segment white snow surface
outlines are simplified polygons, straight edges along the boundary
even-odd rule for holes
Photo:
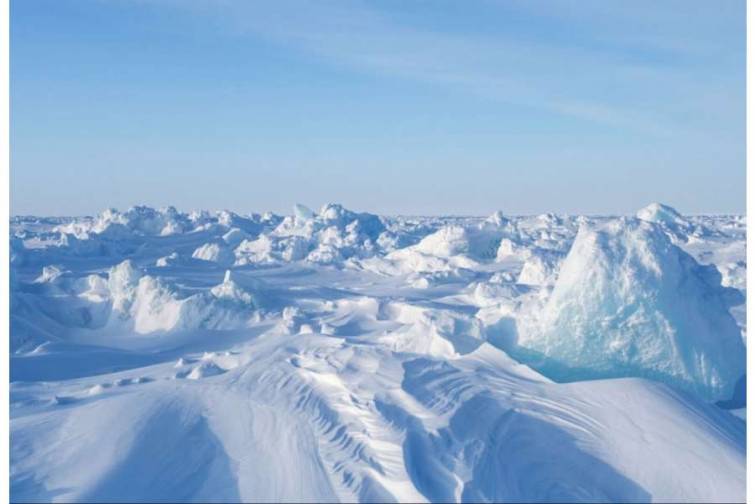
[[[686,216],[665,205],[651,204],[634,217],[553,215],[516,216],[498,212],[489,217],[386,217],[351,211],[331,203],[316,212],[297,204],[290,216],[135,207],[124,212],[107,210],[95,218],[16,217],[11,220],[10,488],[12,501],[101,502],[145,501],[426,502],[741,502],[745,501],[745,263],[746,224],[743,216]]]

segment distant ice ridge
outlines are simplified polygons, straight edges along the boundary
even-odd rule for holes
[[[648,377],[673,384],[712,400],[730,398],[735,385],[745,372],[745,351],[738,327],[727,308],[741,300],[737,290],[721,287],[721,275],[713,266],[701,266],[688,254],[673,244],[660,226],[636,219],[623,218],[595,226],[586,225],[581,228],[562,266],[552,293],[536,318],[522,324],[518,334],[517,349],[511,350],[552,378],[574,380],[604,377],[638,376]]]
[[[297,204],[294,208],[294,215],[285,217],[277,227],[254,238],[243,240],[235,249],[235,265],[240,266],[254,264],[274,264],[302,260],[318,264],[340,264],[351,257],[364,257],[373,255],[380,250],[379,242],[386,229],[381,218],[373,214],[352,212],[337,204],[327,204],[320,209],[319,213],[315,213],[303,205]]]
[[[80,239],[86,239],[92,234],[113,238],[123,238],[134,235],[139,236],[168,236],[207,229],[212,226],[222,226],[228,228],[236,227],[248,232],[259,232],[265,223],[265,218],[258,215],[243,217],[226,210],[216,212],[212,214],[204,211],[187,213],[180,212],[173,207],[156,209],[145,206],[134,206],[123,212],[113,209],[108,209],[99,214],[95,219],[69,223],[56,227],[58,231],[73,235]]]

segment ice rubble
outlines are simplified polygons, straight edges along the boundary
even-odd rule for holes
[[[70,330],[76,328],[91,331],[77,335],[83,340],[103,344],[115,337],[126,335],[152,336],[172,332],[196,329],[228,329],[242,326],[248,321],[257,305],[253,292],[239,286],[228,271],[223,282],[204,292],[189,295],[170,282],[147,274],[130,260],[126,260],[109,269],[105,277],[98,274],[92,274],[75,279],[71,273],[52,266],[46,268],[35,282],[38,286],[35,297],[25,294],[52,322]],[[258,289],[259,281],[252,283]]]
[[[390,275],[417,273],[423,275],[416,279],[415,285],[425,288],[424,284],[439,274],[455,276],[461,270],[470,270],[478,267],[480,263],[492,261],[495,257],[503,237],[513,231],[508,221],[503,219],[495,215],[474,226],[446,225],[425,236],[416,244],[390,251],[383,258],[365,264],[369,269]]]
[[[711,402],[728,396],[744,369],[742,305],[745,273],[745,221],[739,216],[682,216],[669,207],[653,206],[628,219],[558,215],[467,217],[380,217],[329,204],[314,212],[299,204],[290,216],[135,208],[86,219],[16,218],[11,222],[11,490],[14,500],[174,500],[461,501],[556,501],[742,500],[744,495],[744,421]],[[588,381],[582,378],[637,376]]]
[[[168,207],[158,210],[143,206],[135,206],[122,213],[114,209],[105,210],[90,225],[78,229],[77,235],[84,233],[90,233],[121,236],[135,235],[152,236],[168,236],[206,229],[213,226],[242,229],[245,233],[255,234],[263,229],[262,218],[257,215],[243,217],[226,210],[221,211],[211,214],[204,212],[181,213],[173,207]]]
[[[254,297],[252,293],[241,287],[234,279],[234,273],[230,270],[226,270],[223,282],[210,289],[211,294],[218,299],[223,299],[251,306],[255,305]],[[261,288],[257,282],[256,288]]]
[[[524,263],[516,282],[523,285],[540,286],[546,286],[553,285],[557,277],[560,264],[563,259],[563,255],[546,250],[541,250],[535,249],[530,251]]]
[[[52,233],[59,235],[55,242],[60,253],[75,255],[101,255],[114,256],[132,253],[148,243],[168,243],[158,241],[179,235],[209,233],[218,234],[216,242],[232,247],[245,238],[251,238],[266,230],[272,229],[280,222],[280,218],[272,214],[240,216],[230,211],[181,213],[172,207],[157,209],[142,206],[134,206],[123,212],[113,209],[107,209],[94,218],[84,218],[65,222],[52,227]]]
[[[662,227],[669,235],[673,240],[681,243],[698,241],[707,237],[718,234],[717,232],[701,222],[696,222],[691,218],[683,216],[675,209],[669,206],[658,203],[652,203],[636,212],[636,217],[642,220],[655,223]]]
[[[602,377],[643,376],[674,384],[710,399],[730,398],[735,384],[745,371],[745,353],[738,327],[727,309],[737,296],[736,291],[722,287],[720,273],[713,267],[700,265],[688,254],[673,244],[659,226],[634,219],[619,219],[597,226],[585,226],[581,228],[562,266],[551,295],[533,325],[524,324],[519,332],[518,345],[530,353],[526,358],[549,376],[569,380]]]
[[[642,220],[659,224],[663,224],[684,229],[690,229],[690,224],[678,211],[671,207],[658,203],[652,203],[647,206],[642,208],[636,213],[636,217]]]
[[[181,294],[180,290],[160,279],[140,272],[127,260],[111,269],[109,274],[108,285],[113,306],[113,313],[117,320],[127,323],[136,334],[149,335],[155,333],[203,328],[208,329],[226,329],[243,326],[250,317],[255,306],[253,294],[238,285],[234,280],[230,271],[226,271],[223,282],[213,287],[209,291],[186,296]]]
[[[294,215],[286,217],[273,229],[254,238],[241,241],[235,249],[235,265],[240,266],[254,264],[275,264],[302,260],[322,264],[333,264],[352,257],[364,257],[372,255],[377,252],[379,240],[386,230],[382,220],[378,216],[366,213],[355,213],[337,204],[327,204],[316,214],[302,205],[294,206]]]
[[[233,264],[235,257],[233,252],[223,244],[219,243],[206,243],[196,249],[192,254],[192,258],[213,262],[226,266]]]

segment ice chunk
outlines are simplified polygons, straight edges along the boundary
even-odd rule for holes
[[[142,275],[141,271],[137,270],[130,260],[126,260],[111,269],[108,276],[108,287],[113,304],[113,310],[123,313],[128,311],[134,298],[136,287]]]
[[[269,236],[263,234],[255,240],[245,240],[241,242],[234,252],[236,259],[235,264],[242,265],[253,263],[274,262],[275,260],[273,253],[275,244]]]
[[[334,264],[343,260],[337,248],[330,245],[321,244],[316,249],[309,253],[306,259],[307,261],[322,264]]]
[[[531,253],[525,262],[518,278],[517,283],[524,285],[539,286],[545,286],[552,285],[555,280],[560,262],[563,256],[556,253],[551,253],[550,251],[538,250],[538,253]]]
[[[53,265],[48,266],[43,267],[41,275],[34,280],[34,283],[51,283],[53,282],[64,274],[64,271],[59,266]]]
[[[702,226],[695,226],[672,207],[658,203],[651,203],[651,204],[639,210],[636,215],[641,220],[654,223],[660,226],[675,240],[681,243],[710,234],[709,230]]]
[[[227,247],[218,243],[206,243],[195,250],[192,255],[193,258],[217,263],[223,265],[228,265],[233,264],[235,257],[232,251]]]
[[[354,226],[352,231],[376,241],[381,233],[385,231],[385,227],[381,219],[376,215],[364,212],[358,213],[345,209],[342,205],[331,203],[322,207],[318,215],[318,219],[327,226],[335,225],[339,229],[346,229],[350,224]]]
[[[216,376],[224,373],[225,371],[213,362],[208,360],[204,360],[194,367],[191,371],[186,377],[187,379],[192,380],[198,380],[207,377]]]
[[[240,243],[246,239],[250,238],[250,235],[244,231],[238,228],[233,228],[223,235],[223,240],[228,246],[233,247],[237,247]]]
[[[231,270],[226,270],[223,283],[216,286],[211,289],[212,295],[219,299],[223,299],[250,305],[253,304],[253,296],[237,284],[233,279],[233,275]]]
[[[484,221],[483,226],[486,224],[498,227],[508,226],[510,224],[510,220],[504,216],[502,211],[498,210],[491,215]]]
[[[171,330],[186,318],[183,313],[183,303],[177,299],[175,294],[158,279],[150,276],[145,276],[139,279],[131,311],[134,323],[134,331],[139,334],[149,334],[155,332]]]
[[[531,251],[523,245],[509,238],[503,238],[500,242],[496,254],[496,261],[503,261],[511,259],[518,260],[526,260],[531,255]]]
[[[313,211],[304,205],[300,204],[294,204],[294,215],[297,220],[304,221],[312,220],[315,215]]]
[[[469,253],[469,240],[465,228],[458,226],[447,226],[424,238],[415,247],[416,251],[426,254],[441,257],[448,257]]]
[[[105,235],[114,238],[124,238],[133,233],[139,235],[159,235],[166,236],[183,233],[190,227],[190,222],[186,215],[180,213],[173,206],[157,210],[146,206],[135,206],[122,213],[114,209],[107,209],[98,216],[91,229],[95,233]]]
[[[679,212],[672,207],[658,203],[651,203],[637,212],[636,217],[642,220],[655,223],[661,223],[677,225],[688,225],[687,221],[683,218]]]
[[[745,351],[738,326],[728,311],[729,289],[720,286],[720,275],[714,267],[700,265],[688,254],[673,244],[659,226],[636,219],[617,219],[596,227],[583,226],[561,268],[559,278],[539,320],[530,327],[524,324],[520,331],[516,353],[553,378],[569,380],[603,377],[639,376],[658,379],[697,393],[708,399],[725,399],[731,396],[735,384],[745,371]]]
[[[481,229],[466,228],[458,225],[452,225],[443,227],[434,233],[423,238],[413,249],[418,252],[428,255],[447,258],[458,256],[465,256],[476,259],[491,259],[496,256],[496,252],[500,244],[501,238],[496,233]]]
[[[155,263],[155,267],[166,267],[174,265],[180,264],[181,258],[177,252],[173,252],[166,256],[158,258]]]

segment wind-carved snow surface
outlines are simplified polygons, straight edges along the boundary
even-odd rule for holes
[[[740,216],[685,216],[665,205],[651,204],[632,217],[509,216],[500,211],[487,218],[443,217],[381,217],[329,204],[316,212],[297,204],[291,216],[134,207],[125,212],[108,210],[93,218],[15,217],[11,223],[11,497],[13,501],[388,501],[555,502],[745,501],[745,218]]]

